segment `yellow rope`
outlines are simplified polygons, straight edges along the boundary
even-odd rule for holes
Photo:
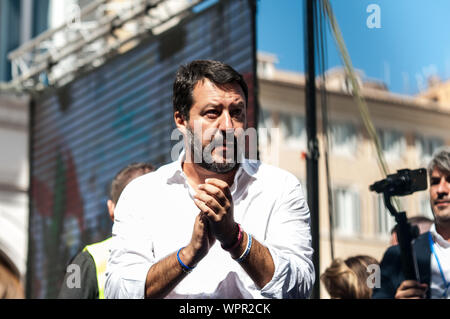
[[[344,67],[347,74],[351,81],[352,89],[352,93],[354,97],[364,124],[368,132],[370,138],[371,138],[377,154],[377,159],[378,165],[384,177],[386,177],[389,173],[389,169],[384,156],[376,130],[371,120],[368,107],[361,93],[360,87],[355,74],[353,66],[338,24],[333,13],[329,0],[322,0],[321,3],[327,14],[329,19],[330,25],[342,59],[344,63]],[[398,209],[399,205],[398,198],[394,197],[394,201]]]

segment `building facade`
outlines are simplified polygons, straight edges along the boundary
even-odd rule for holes
[[[47,29],[50,25],[49,16],[50,0],[1,0],[0,5],[0,147],[2,151],[0,157],[0,266],[2,283],[9,282],[9,287],[17,287],[13,282],[20,281],[20,292],[15,294],[7,293],[8,296],[15,298],[24,296],[26,274],[27,270],[29,203],[28,193],[29,183],[29,96],[13,88],[3,89],[4,83],[12,80],[11,63],[8,57],[9,53]]]
[[[377,163],[376,151],[364,126],[355,101],[349,92],[348,81],[342,69],[328,71],[326,79],[329,129],[329,162],[331,195],[328,191],[325,171],[324,142],[319,92],[317,97],[318,133],[320,154],[319,163],[320,257],[320,274],[331,264],[330,227],[328,201],[330,194],[333,200],[332,211],[334,242],[334,257],[344,258],[360,254],[371,255],[380,261],[389,244],[390,232],[396,222],[384,206],[381,196],[368,190],[370,185],[383,178]],[[376,128],[391,174],[402,168],[414,169],[427,166],[433,152],[438,147],[450,144],[450,105],[430,99],[397,95],[388,91],[384,85],[373,81],[365,81],[363,73],[359,72],[359,81],[370,112],[371,118]],[[301,74],[277,70],[274,65],[277,57],[260,53],[258,60],[259,96],[260,110],[258,119],[260,157],[264,161],[288,170],[298,177],[306,194],[306,164],[305,155],[307,151],[305,112],[305,77]],[[400,208],[406,211],[408,217],[422,215],[432,218],[427,190],[404,197],[399,197]],[[328,296],[322,286],[320,295]]]
[[[19,280],[23,285],[26,273],[26,268],[28,241],[28,186],[29,182],[28,153],[28,96],[0,93],[0,148],[2,149],[0,159],[0,223],[1,227],[0,236],[0,267],[8,269],[9,276]]]

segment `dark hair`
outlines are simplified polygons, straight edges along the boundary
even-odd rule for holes
[[[123,190],[128,183],[135,178],[150,172],[154,171],[154,167],[149,163],[132,163],[126,167],[121,170],[114,178],[111,184],[110,191],[110,198],[113,203],[116,204]]]
[[[176,74],[176,77],[173,86],[173,104],[174,112],[178,111],[187,120],[189,120],[189,112],[193,102],[192,97],[192,93],[195,86],[198,82],[206,78],[217,85],[222,85],[237,82],[244,92],[246,103],[248,102],[248,87],[241,74],[236,71],[230,66],[222,62],[210,60],[194,60],[188,64],[180,66]]]
[[[430,224],[430,226],[433,222],[434,221],[429,218],[424,216],[415,216],[408,218],[407,222],[408,221],[411,225]],[[397,224],[392,228],[391,232],[391,236],[395,231],[396,234],[398,230],[398,226]]]

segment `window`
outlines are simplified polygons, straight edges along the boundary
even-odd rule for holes
[[[378,129],[377,131],[380,141],[382,149],[386,158],[395,159],[399,159],[404,153],[406,149],[406,142],[404,137],[402,133],[398,131],[394,130],[386,130]]]
[[[354,125],[350,123],[332,123],[330,126],[330,144],[331,152],[337,155],[352,156],[356,153],[357,143],[357,138],[356,129]]]
[[[271,112],[265,109],[261,108],[259,108],[258,121],[258,138],[260,147],[267,147],[271,142],[272,137],[270,133],[271,133],[271,129],[273,128],[273,124]]]
[[[306,150],[306,142],[307,138],[306,133],[305,119],[303,116],[292,114],[280,113],[279,119],[280,123],[280,127],[284,138],[284,143],[288,146],[294,148],[298,148]]]
[[[417,135],[415,143],[416,147],[419,158],[419,162],[422,164],[428,164],[435,150],[444,145],[444,141],[441,139],[437,137],[427,137],[419,135]]]
[[[360,202],[358,193],[356,191],[346,188],[335,188],[333,191],[333,198],[334,202],[333,209],[333,224],[334,228],[338,234],[344,235],[348,235],[348,236],[360,233],[361,228],[360,223]]]
[[[395,218],[391,214],[389,210],[385,206],[383,197],[380,193],[378,196],[377,194],[377,202],[376,200],[377,206],[376,210],[377,214],[376,233],[377,233],[381,235],[390,235],[390,233],[393,228],[396,224]]]

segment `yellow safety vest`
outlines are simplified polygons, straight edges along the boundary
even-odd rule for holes
[[[99,299],[104,299],[104,291],[106,276],[106,268],[107,262],[109,255],[109,250],[110,242],[111,238],[106,239],[106,240],[86,246],[83,250],[88,252],[92,257],[94,261],[96,269],[98,289],[99,293]]]

